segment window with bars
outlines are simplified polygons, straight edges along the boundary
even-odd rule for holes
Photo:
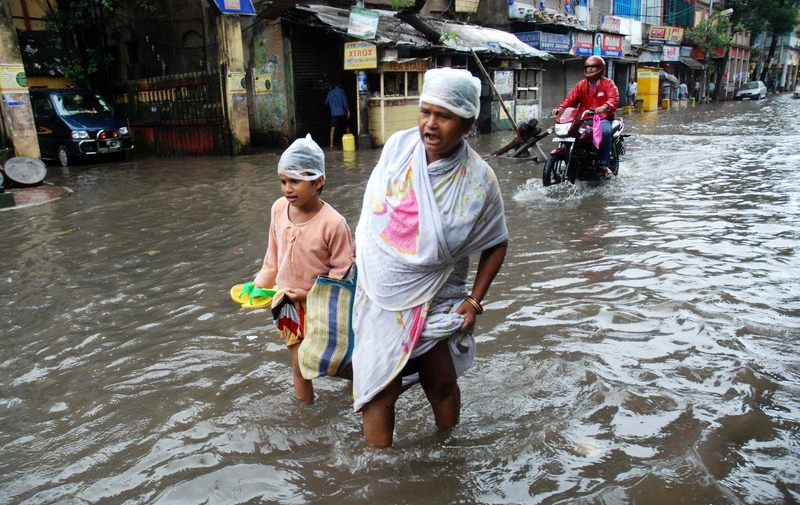
[[[519,100],[539,100],[539,91],[541,71],[538,69],[522,69],[516,72],[516,98]]]
[[[641,0],[614,0],[613,13],[618,16],[631,18],[637,20],[641,20],[642,13]]]

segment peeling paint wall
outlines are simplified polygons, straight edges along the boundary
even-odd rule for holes
[[[250,126],[252,145],[281,146],[294,137],[295,123],[292,104],[291,67],[288,45],[280,23],[272,22],[260,22],[252,27],[244,44],[248,45],[250,58],[248,64],[251,87]]]

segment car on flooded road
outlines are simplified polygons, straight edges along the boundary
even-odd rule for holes
[[[767,89],[765,85],[762,81],[753,81],[742,84],[741,86],[735,95],[735,100],[741,100],[750,99],[757,100],[766,98],[767,94]]]
[[[84,160],[104,156],[119,160],[125,159],[134,144],[128,124],[116,114],[111,106],[102,96],[95,92],[69,89],[32,89],[30,95],[42,160],[55,160],[65,167],[80,159]]]

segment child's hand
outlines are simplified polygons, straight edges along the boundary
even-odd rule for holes
[[[285,291],[285,295],[289,297],[293,302],[305,302],[309,291],[297,288],[289,288]]]

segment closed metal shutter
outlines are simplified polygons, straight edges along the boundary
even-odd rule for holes
[[[566,95],[565,89],[566,85],[566,79],[564,62],[559,60],[544,62],[543,67],[544,69],[542,83],[542,118],[547,117],[554,108],[561,103]]]
[[[549,112],[561,103],[577,82],[583,79],[583,58],[573,58],[566,60],[561,60],[545,62],[543,100],[543,116],[549,115]]]
[[[584,79],[583,71],[583,67],[585,59],[581,58],[568,61],[566,67],[567,80],[568,86],[565,92],[565,96],[578,82]]]

